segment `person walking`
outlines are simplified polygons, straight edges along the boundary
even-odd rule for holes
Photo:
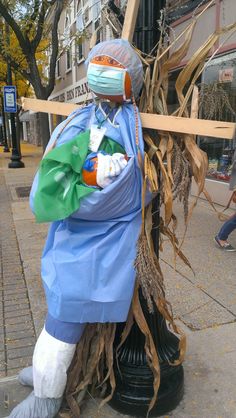
[[[228,238],[231,233],[236,229],[236,211],[223,225],[214,239],[215,242],[222,250],[231,252],[235,252],[236,250],[228,241]],[[229,190],[230,190],[234,191],[235,197],[232,195],[230,202],[232,199],[235,203],[236,195],[236,149],[233,156],[232,170],[230,182],[229,186]]]

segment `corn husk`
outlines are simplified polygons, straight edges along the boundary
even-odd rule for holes
[[[160,252],[163,247],[163,237],[167,238],[172,246],[175,258],[179,257],[191,270],[191,264],[182,251],[181,247],[183,242],[179,243],[176,234],[177,220],[173,212],[173,200],[179,198],[184,204],[186,226],[199,197],[204,190],[204,186],[208,163],[206,154],[198,148],[193,135],[174,135],[161,132],[154,136],[149,132],[144,132],[144,139],[146,143],[146,152],[144,161],[143,178],[142,230],[137,245],[137,256],[135,262],[137,278],[132,304],[118,349],[125,343],[135,321],[145,338],[145,350],[148,364],[153,373],[154,380],[153,387],[153,397],[150,403],[148,412],[150,412],[158,398],[158,391],[160,383],[160,367],[157,352],[153,341],[151,332],[145,319],[138,295],[141,288],[150,312],[156,307],[168,323],[170,328],[179,337],[179,358],[173,363],[178,366],[184,359],[186,348],[186,339],[184,334],[177,326],[173,317],[171,306],[166,299],[164,281],[158,259],[154,251],[151,234],[152,226],[152,206],[144,207],[145,191],[147,186],[153,194],[160,193],[164,216],[160,218]],[[102,405],[111,399],[115,389],[113,341],[115,336],[116,324],[88,324],[86,329],[77,347],[75,357],[68,374],[68,382],[66,392],[66,399],[74,417],[80,417],[80,406],[83,402],[88,391],[94,390],[96,395],[98,388],[103,399]],[[182,59],[186,56],[196,22],[200,17],[215,0],[212,0],[185,30],[168,47],[161,38],[154,59],[142,55],[142,60],[147,67],[145,74],[145,84],[140,101],[140,110],[146,112],[154,112],[162,114],[168,114],[167,98],[169,72],[171,68],[179,65]],[[235,29],[236,23],[220,30],[212,34],[203,45],[192,57],[187,65],[180,73],[176,83],[176,90],[179,102],[179,107],[175,113],[179,116],[186,116],[197,117],[198,97],[197,99],[195,82],[203,70],[205,61],[210,51],[221,35]],[[198,186],[198,194],[189,212],[187,206],[192,174]],[[175,52],[171,52],[175,42],[182,36],[186,36],[182,44]],[[188,80],[192,81],[184,95]],[[154,62],[152,74],[150,68],[150,62]],[[110,391],[107,396],[107,385],[109,381]],[[193,96],[191,113],[189,111],[190,103]],[[108,23],[112,26],[113,22]]]

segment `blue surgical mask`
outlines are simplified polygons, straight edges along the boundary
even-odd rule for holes
[[[112,68],[108,66],[98,65],[91,62],[88,67],[87,76],[88,83],[89,87],[94,93],[103,95],[108,96],[123,96],[125,99],[125,78],[126,70],[121,68]]]

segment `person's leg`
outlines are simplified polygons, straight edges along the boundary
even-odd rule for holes
[[[33,375],[34,391],[21,403],[15,408],[10,415],[10,418],[54,418],[58,412],[60,408],[67,379],[67,371],[70,365],[76,348],[76,344],[71,344],[65,343],[49,335],[44,328],[36,344],[33,357]]]
[[[228,238],[231,232],[235,229],[236,229],[236,212],[231,218],[224,223],[218,234],[218,238],[223,241],[226,241]]]
[[[59,340],[72,344],[77,344],[81,337],[85,327],[85,324],[75,323],[70,323],[57,320],[48,313],[46,318],[45,325],[45,330],[53,337]],[[24,386],[29,386],[33,387],[33,370],[32,366],[22,369],[18,376],[19,382]]]
[[[62,397],[66,385],[67,377],[67,370],[71,363],[76,348],[76,344],[69,344],[52,337],[44,328],[36,344],[33,357],[33,378],[35,395],[40,398],[54,398],[58,399]]]
[[[76,343],[70,343],[60,340],[49,334],[45,328],[47,325],[49,329],[60,338],[67,340],[75,340],[79,341],[85,326],[84,324],[75,324],[70,327],[70,323],[62,323],[58,323],[47,317],[45,326],[36,344],[33,357],[33,375],[34,391],[12,411],[9,418],[54,418],[57,414],[60,408],[67,380],[67,371],[73,358],[76,347]],[[28,384],[32,381],[29,375],[30,370],[25,370],[25,374],[22,371],[21,378],[23,374],[23,384]],[[27,380],[24,381],[25,375]],[[74,328],[74,334],[72,331]]]
[[[227,240],[229,236],[234,229],[236,229],[236,213],[230,217],[230,219],[225,222],[221,228],[219,232],[215,238],[216,242],[221,246],[226,248],[225,246],[229,245]]]

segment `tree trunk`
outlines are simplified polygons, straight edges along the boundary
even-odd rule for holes
[[[49,123],[48,114],[46,113],[39,113],[40,132],[40,133],[42,141],[43,150],[45,150],[46,147],[50,137]]]

